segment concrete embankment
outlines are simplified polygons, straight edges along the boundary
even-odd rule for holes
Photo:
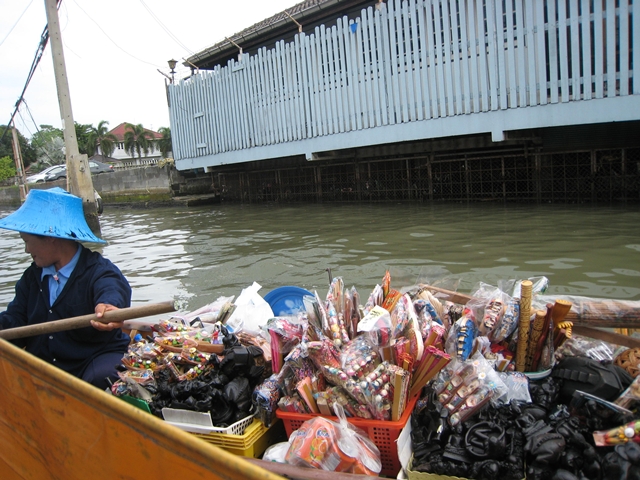
[[[150,166],[141,168],[122,170],[92,176],[94,189],[100,194],[104,205],[131,207],[143,207],[178,204],[187,206],[215,202],[218,198],[210,176],[206,175],[199,177],[187,178],[173,168],[165,167]],[[0,205],[9,206],[20,206],[19,186],[0,187]],[[66,179],[53,182],[29,184],[29,188],[47,189],[56,186],[66,189]]]

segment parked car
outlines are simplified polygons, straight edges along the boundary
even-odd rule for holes
[[[110,172],[114,172],[113,166],[98,161],[90,160],[89,162],[90,170],[92,174],[97,174]],[[61,179],[65,179],[67,176],[66,166],[65,164],[61,170],[57,170],[52,172],[46,176],[45,181],[53,181]]]
[[[52,174],[62,169],[65,165],[54,165],[49,167],[48,167],[40,172],[26,177],[26,181],[28,184],[35,183],[41,183],[45,182],[48,174]]]

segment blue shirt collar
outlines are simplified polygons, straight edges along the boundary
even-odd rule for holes
[[[73,271],[79,260],[80,255],[82,250],[82,245],[78,243],[78,248],[75,254],[72,258],[70,262],[64,266],[57,272],[54,265],[43,267],[41,277],[42,281],[46,275],[50,275],[53,277],[57,274],[64,277],[66,279],[68,279]]]

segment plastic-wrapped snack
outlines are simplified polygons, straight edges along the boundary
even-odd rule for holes
[[[260,384],[256,386],[252,394],[252,402],[256,410],[258,417],[266,427],[270,427],[275,417],[275,412],[278,407],[278,403],[282,395],[282,390],[278,379],[278,375],[273,374]]]
[[[507,297],[504,313],[490,336],[491,340],[496,343],[504,341],[507,338],[514,332],[518,325],[519,313],[519,299],[511,297]]]
[[[368,315],[371,310],[376,306],[381,306],[384,300],[384,293],[382,288],[380,285],[376,285],[372,291],[368,299],[363,308],[363,316]]]
[[[417,362],[422,358],[424,350],[424,344],[414,307],[410,297],[407,293],[399,298],[391,315],[392,321],[395,325],[393,336],[396,341],[403,339],[408,340],[410,347],[410,353]]]
[[[529,380],[524,373],[518,372],[506,372],[504,373],[499,373],[499,378],[504,382],[508,389],[507,400],[506,398],[505,403],[509,403],[513,400],[525,403],[531,403],[531,397],[529,391]]]
[[[342,387],[332,386],[318,393],[318,398],[323,397],[331,410],[331,415],[335,415],[331,406],[335,403],[342,405],[345,411],[348,416],[357,417],[368,419],[372,419],[373,417],[367,405],[359,403],[350,396],[346,392]]]
[[[318,341],[308,342],[305,343],[309,357],[316,367],[319,369],[324,366],[337,368],[341,368],[341,353],[329,339],[323,336],[322,339]]]
[[[358,325],[358,333],[367,332],[365,333],[370,342],[379,347],[389,347],[392,339],[393,326],[390,314],[387,310],[379,306],[374,306],[368,314],[362,318]]]
[[[329,335],[334,344],[337,348],[341,348],[346,343],[350,340],[349,336],[347,332],[343,314],[338,312],[332,301],[327,301],[327,317],[329,325]]]
[[[293,348],[285,358],[284,362],[290,366],[297,380],[299,381],[307,377],[311,378],[314,374],[315,370],[313,363],[308,357],[308,350],[305,344],[299,344],[293,347]]]
[[[120,379],[126,382],[130,381],[134,381],[139,384],[144,386],[151,385],[155,385],[155,380],[154,375],[152,370],[131,371],[128,370],[124,372],[117,372]]]
[[[327,314],[325,306],[318,295],[317,291],[314,291],[314,296],[303,296],[303,303],[305,308],[310,328],[312,326],[314,331],[322,332],[325,336],[330,331]]]
[[[419,300],[426,302],[427,311],[432,320],[444,325],[447,329],[450,325],[444,324],[445,307],[440,300],[435,297],[428,289],[424,288],[420,289],[416,296],[415,301],[416,303]]]
[[[612,429],[604,431],[597,431],[593,432],[593,438],[596,446],[613,446],[631,442],[640,443],[640,420],[636,420]]]
[[[366,337],[361,335],[357,337],[353,340],[346,344],[341,353],[341,367],[346,374],[350,377],[360,380],[375,369],[381,362],[377,349],[368,341]]]
[[[437,399],[442,405],[446,405],[463,385],[469,385],[473,380],[477,379],[477,373],[473,364],[469,362],[456,361],[454,365],[454,371],[441,375],[434,384],[434,389],[437,395]]]
[[[369,408],[376,420],[391,420],[391,411],[393,400],[393,395],[388,368],[388,362],[383,362],[377,366],[377,368],[365,376],[360,383],[360,387],[367,401]]]
[[[346,289],[344,291],[344,307],[343,318],[348,337],[351,339],[355,338],[357,332],[355,327],[358,325],[353,323],[353,313],[354,307],[352,294],[350,290]]]
[[[500,322],[505,310],[505,305],[500,298],[492,298],[485,307],[482,319],[479,323],[478,329],[480,334],[484,336],[488,336]]]
[[[629,386],[615,401],[614,403],[629,410],[633,410],[637,405],[640,401],[640,376],[634,378],[633,382]]]
[[[342,369],[325,365],[321,367],[321,371],[325,377],[332,385],[341,387],[353,398],[360,403],[366,403],[366,399],[364,396],[358,381],[346,374]]]
[[[413,305],[416,312],[420,333],[424,341],[426,339],[430,330],[433,320],[427,308],[428,301],[419,299],[413,302]]]
[[[359,323],[361,319],[360,304],[360,297],[358,291],[354,285],[351,289],[352,307],[350,323],[351,323],[351,338],[353,339],[357,334],[357,328]]]
[[[347,421],[340,405],[336,404],[334,406],[339,419],[339,423],[318,416],[306,421],[292,435],[290,441],[291,445],[285,456],[285,461],[290,464],[305,467],[316,468],[331,471],[377,476],[380,472],[382,467],[379,450],[363,431],[352,425]]]
[[[282,367],[285,356],[293,349],[295,345],[299,344],[303,336],[304,330],[304,326],[297,317],[274,317],[269,319],[265,328],[269,333],[271,341],[272,365],[272,369],[274,373],[278,373]]]
[[[446,342],[446,352],[462,361],[467,360],[472,353],[473,344],[477,334],[476,324],[474,318],[473,311],[466,309],[464,315],[454,323],[452,327]]]
[[[467,397],[463,403],[458,408],[449,418],[449,423],[454,426],[460,424],[483,408],[491,399],[493,394],[492,390],[487,387],[482,387]]]
[[[634,378],[640,376],[640,348],[626,348],[615,356],[614,363],[620,367],[624,369]]]
[[[532,282],[532,296],[545,294],[549,285],[549,281],[547,277],[543,276],[537,277],[531,277],[527,279]],[[521,288],[522,280],[515,281],[512,297],[517,298],[521,298]]]
[[[392,312],[396,304],[401,297],[402,293],[395,289],[391,289],[385,297],[383,302],[381,306],[390,312]]]
[[[283,411],[297,413],[310,413],[307,407],[305,402],[299,397],[297,395],[293,396],[282,396],[278,402],[278,408]]]
[[[387,269],[384,276],[382,281],[383,299],[387,297],[389,294],[391,290],[391,276],[389,271]]]
[[[566,357],[581,356],[587,356],[599,361],[612,361],[614,357],[614,352],[616,347],[606,342],[589,338],[574,334],[561,345],[555,352],[555,358],[559,361]]]
[[[466,308],[462,305],[459,305],[449,301],[445,301],[443,305],[444,307],[442,318],[443,320],[443,325],[449,325],[448,329],[460,318],[461,318]]]
[[[330,285],[326,298],[326,305],[327,311],[329,308],[329,303],[332,303],[338,314],[344,314],[344,283],[342,277],[334,277]]]

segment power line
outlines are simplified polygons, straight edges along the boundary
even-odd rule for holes
[[[107,38],[109,40],[119,49],[126,54],[131,57],[140,62],[156,67],[158,67],[158,65],[148,62],[139,58],[128,52],[117,44],[104,30],[78,3],[74,0],[74,2],[83,13],[98,27]]]
[[[35,127],[37,133],[40,133],[41,131],[34,119],[29,107],[25,99],[24,98],[22,102],[26,108],[29,115]],[[54,164],[55,160],[50,156],[43,146],[40,146],[39,149],[41,154],[46,157],[50,160],[50,164]],[[26,124],[26,123],[22,117],[22,113],[18,112],[26,129],[27,129],[33,138],[33,134],[29,129]]]
[[[39,44],[29,73],[23,89],[18,100],[15,105],[15,109],[8,123],[0,138],[0,143],[1,143],[10,127],[22,101],[27,88],[32,78],[36,68],[41,59],[49,38],[48,23],[44,29],[41,35]],[[59,10],[62,0],[57,0],[57,7]]]
[[[0,41],[0,47],[3,44],[15,28],[19,22],[26,12],[33,2],[33,0],[31,0],[31,1],[24,10],[16,21],[2,41]]]
[[[143,0],[140,0],[140,2],[145,8],[153,18],[177,44],[190,53],[194,55],[194,52],[183,44],[159,19],[154,13],[146,4]]]

